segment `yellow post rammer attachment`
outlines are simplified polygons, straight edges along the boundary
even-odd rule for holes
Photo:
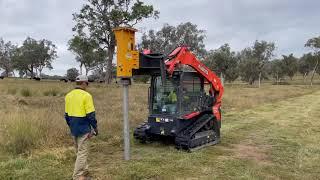
[[[121,27],[113,29],[117,43],[117,77],[120,78],[128,78],[132,77],[132,69],[139,69],[139,52],[135,50],[135,33],[137,30],[132,28],[124,27]]]

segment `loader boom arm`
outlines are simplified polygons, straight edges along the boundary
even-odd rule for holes
[[[177,66],[178,65],[186,65],[190,66],[194,69],[200,74],[210,83],[212,94],[215,98],[215,102],[212,110],[214,115],[216,116],[217,120],[221,120],[221,115],[220,110],[222,97],[224,89],[221,82],[219,77],[207,67],[199,60],[196,57],[187,47],[178,47],[168,56],[168,60],[166,62],[167,72],[172,76],[173,72]]]

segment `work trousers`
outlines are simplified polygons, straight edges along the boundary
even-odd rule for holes
[[[76,180],[81,176],[86,176],[88,173],[88,162],[89,144],[88,146],[89,137],[88,139],[89,134],[85,134],[85,135],[77,137],[74,137],[76,152],[76,156],[77,154],[74,170],[73,175],[73,179]]]

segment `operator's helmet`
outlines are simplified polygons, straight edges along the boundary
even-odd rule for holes
[[[76,82],[88,82],[88,77],[85,75],[80,75],[76,77]]]

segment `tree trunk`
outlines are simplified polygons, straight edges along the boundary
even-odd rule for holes
[[[34,78],[34,68],[32,64],[30,71],[31,75],[31,78]]]
[[[224,86],[224,77],[222,71],[220,75],[222,86]]]
[[[255,81],[254,78],[249,78],[249,85],[253,85]]]
[[[110,43],[110,45],[108,49],[107,55],[106,72],[105,82],[106,84],[110,84],[112,81],[112,62],[115,51],[115,41],[114,37],[113,37]]]
[[[39,73],[39,78],[41,78],[42,69],[38,69]]]
[[[258,83],[259,83],[258,87],[260,88],[261,84],[261,71],[259,74],[259,79]]]
[[[303,76],[303,78],[304,80],[303,79],[304,85],[306,83],[307,73],[306,71]]]
[[[279,85],[279,76],[277,72],[276,82],[277,80],[276,84]]]
[[[89,68],[85,67],[86,72],[86,76],[88,76],[88,74]]]
[[[315,66],[311,77],[311,82],[310,84],[312,87],[313,83],[313,79],[318,67],[319,63],[319,59],[318,58]]]
[[[80,75],[82,75],[82,71],[83,63],[80,63]]]

